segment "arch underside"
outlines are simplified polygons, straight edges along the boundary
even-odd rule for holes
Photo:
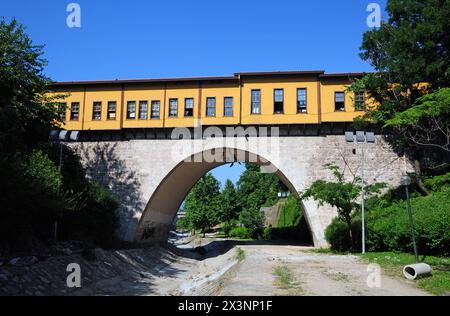
[[[283,172],[275,166],[268,160],[261,156],[241,149],[229,148],[216,148],[195,154],[179,163],[172,171],[167,174],[152,195],[141,217],[135,233],[135,241],[144,242],[165,242],[174,219],[185,198],[192,188],[205,174],[214,169],[225,164],[234,163],[255,163],[261,166],[267,172],[273,172],[288,189],[293,194],[298,194],[299,191]],[[307,210],[301,201],[301,207],[311,232],[312,238],[314,241],[314,234],[311,227]],[[214,156],[214,160],[209,158]],[[219,157],[223,159],[216,159]]]

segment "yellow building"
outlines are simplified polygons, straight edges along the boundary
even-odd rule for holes
[[[366,109],[365,94],[357,95],[345,91],[355,78],[363,77],[364,73],[327,74],[323,71],[286,71],[284,72],[263,72],[237,73],[232,76],[216,77],[98,81],[58,82],[52,86],[52,93],[68,95],[60,104],[63,128],[68,130],[91,131],[131,129],[193,127],[200,123],[202,126],[271,125],[318,124],[334,122],[351,122]]]

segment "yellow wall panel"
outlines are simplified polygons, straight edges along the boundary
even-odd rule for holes
[[[139,86],[131,87],[126,87],[124,90],[123,119],[123,128],[150,128],[163,127],[163,119],[164,91],[164,86],[161,85],[157,86],[153,86],[149,85],[150,86],[137,87]],[[148,101],[148,110],[147,119],[143,120],[139,119],[139,101]],[[135,119],[127,119],[127,104],[131,101],[136,102],[136,115]],[[160,109],[159,118],[155,119],[151,118],[151,105],[152,101],[160,101]]]
[[[357,117],[365,113],[361,111],[356,111],[354,106],[355,102],[355,98],[354,93],[346,92],[346,90],[350,85],[345,83],[339,82],[324,82],[321,84],[322,106],[322,122],[351,122]],[[335,111],[335,92],[345,92],[345,111]]]
[[[198,119],[199,95],[199,88],[198,84],[193,85],[191,84],[177,86],[175,85],[168,85],[167,87],[165,105],[165,127],[194,127]],[[186,117],[184,112],[185,108],[185,98],[194,98],[194,108],[192,117]],[[178,99],[178,112],[176,117],[169,117],[169,103],[170,99]]]
[[[259,124],[307,124],[318,123],[318,101],[317,80],[312,78],[307,79],[295,78],[276,80],[272,79],[264,79],[244,81],[242,93],[242,123],[246,125]],[[297,88],[307,88],[307,113],[297,113]],[[284,93],[284,114],[274,114],[274,89],[283,89]],[[251,96],[252,90],[257,90],[261,90],[261,114],[251,114]]]
[[[100,90],[98,89],[87,89],[86,94],[84,112],[84,130],[120,130],[120,119],[121,111],[120,107],[121,101],[121,90],[116,88],[104,88]],[[116,102],[116,118],[113,120],[107,120],[107,112],[108,102]],[[101,120],[93,120],[93,108],[94,102],[101,102],[102,106],[101,111]]]
[[[204,85],[202,89],[202,119],[201,121],[202,125],[235,125],[239,124],[240,108],[240,89],[238,84],[217,84],[213,85],[211,84],[209,85]],[[215,117],[207,117],[207,98],[214,97],[216,98],[216,113]],[[224,115],[224,101],[225,97],[233,97],[233,115],[230,117]]]

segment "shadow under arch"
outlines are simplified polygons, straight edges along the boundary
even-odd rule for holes
[[[241,162],[242,163],[256,163],[269,172],[274,173],[291,193],[298,196],[298,192],[295,187],[282,171],[271,163],[269,160],[262,156],[242,149],[222,147],[205,150],[192,155],[183,160],[174,167],[164,178],[160,183],[152,195],[140,219],[133,238],[137,242],[146,242],[150,243],[161,242],[166,242],[174,219],[185,198],[196,183],[206,174],[212,170],[225,164]],[[300,201],[300,206],[305,217],[312,238],[314,238],[306,211],[302,201]],[[219,157],[223,159],[216,159]]]

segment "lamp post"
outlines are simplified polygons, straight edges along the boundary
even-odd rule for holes
[[[357,131],[355,136],[354,132],[345,132],[346,143],[356,143],[360,145],[360,160],[361,182],[361,203],[362,225],[362,253],[364,254],[366,253],[365,234],[365,171],[365,158],[364,153],[365,147],[363,146],[367,143],[375,143],[375,134],[371,132],[366,133],[362,131]]]
[[[418,253],[416,241],[414,225],[413,220],[412,210],[411,206],[409,190],[409,186],[411,182],[410,177],[405,173],[402,178],[402,184],[404,185],[405,189],[406,196],[407,202],[407,206],[409,217],[410,226],[411,232],[411,236],[413,244],[413,248],[415,257],[415,260],[416,264],[419,263]]]
[[[65,142],[69,142],[70,141],[74,142],[78,141],[79,137],[79,131],[53,130],[52,130],[49,135],[49,139],[52,144],[59,144],[59,160],[58,169],[60,176],[62,172],[63,156],[63,146]],[[58,220],[55,221],[54,234],[54,241],[57,242]],[[59,194],[60,196],[61,192],[59,189],[58,196]]]

